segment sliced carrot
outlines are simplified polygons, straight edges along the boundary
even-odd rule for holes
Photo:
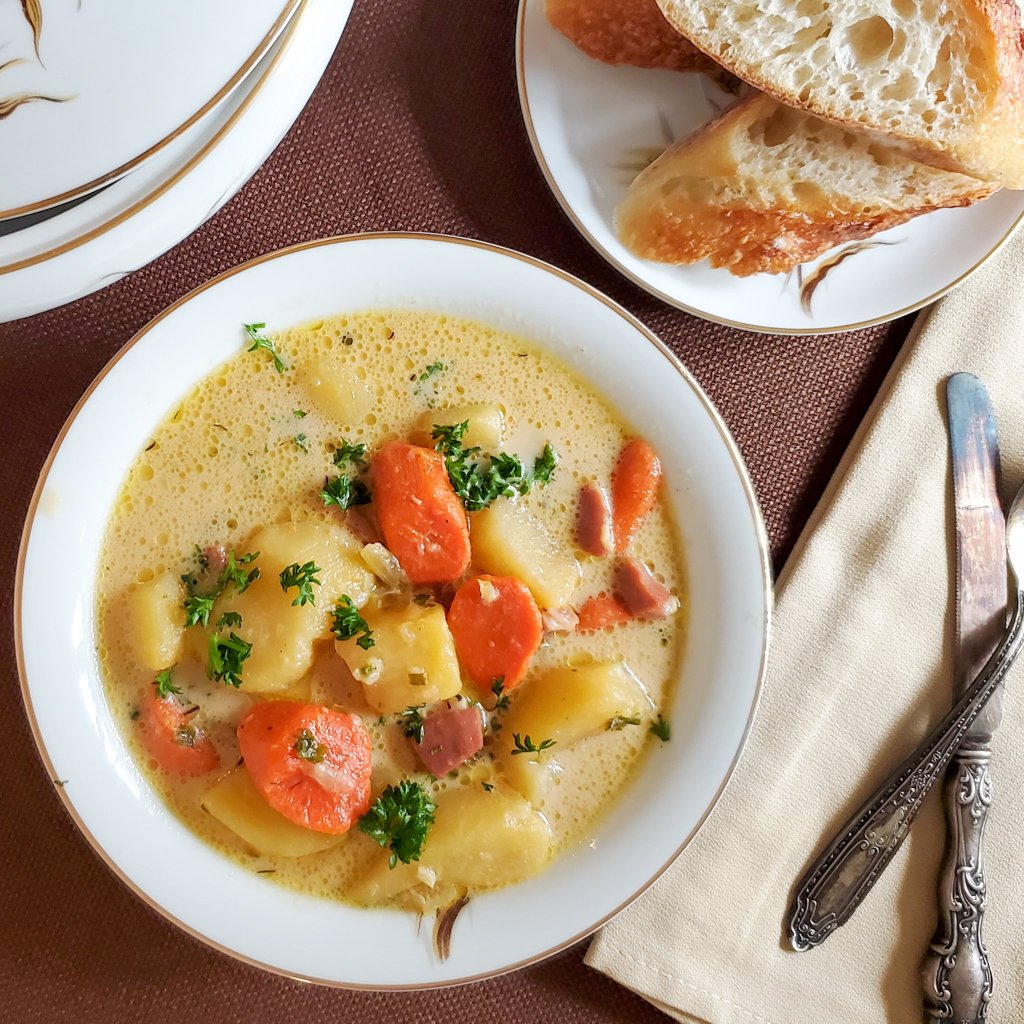
[[[662,474],[659,460],[653,449],[645,440],[634,438],[623,447],[611,478],[613,526],[615,550],[620,553],[627,549],[655,504]]]
[[[387,546],[394,554],[412,582],[417,585],[449,582],[459,578],[468,566],[471,554],[468,519],[464,506],[452,489],[442,455],[430,449],[394,440],[384,446],[373,459],[372,470],[374,501],[380,526]]]
[[[629,621],[634,617],[618,598],[611,594],[601,594],[590,598],[580,607],[578,614],[579,618],[577,630],[583,632],[601,629],[617,625]]]
[[[216,770],[220,765],[220,759],[212,743],[196,720],[196,711],[185,708],[172,694],[160,699],[152,689],[144,702],[142,719],[144,741],[147,751],[167,771],[190,775],[199,775]]]
[[[366,728],[358,718],[317,705],[278,700],[257,703],[240,722],[237,732],[241,753],[255,785],[273,809],[294,823],[321,833],[340,834],[348,831],[370,805],[371,741]]]
[[[467,676],[483,692],[489,692],[495,679],[502,678],[504,691],[509,691],[521,682],[543,637],[543,626],[541,614],[528,587],[517,578],[482,575],[468,580],[459,587],[452,602],[447,618],[459,660]]]

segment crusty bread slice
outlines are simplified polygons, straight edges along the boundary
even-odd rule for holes
[[[998,186],[914,161],[892,146],[782,105],[760,93],[734,106],[693,135],[675,144],[637,177],[616,212],[616,228],[621,241],[640,258],[685,265],[705,259],[740,276],[787,271],[838,244],[866,237],[935,209],[969,205],[991,194]]]
[[[546,0],[546,15],[551,24],[588,55],[609,64],[687,71],[722,71],[717,65],[669,24],[660,10],[656,0]]]
[[[1015,0],[657,0],[668,20],[709,56],[741,78],[777,99],[834,121],[900,138],[921,160],[1015,188],[1024,188],[1024,58],[1020,11]]]

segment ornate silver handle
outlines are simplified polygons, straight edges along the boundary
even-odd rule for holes
[[[986,744],[976,749],[962,749],[956,756],[947,778],[944,793],[950,840],[939,877],[940,913],[937,931],[922,967],[927,1019],[938,1024],[983,1024],[993,989],[993,976],[982,934],[983,917],[986,900],[982,845],[988,809],[991,802],[990,753]]]
[[[851,916],[884,868],[896,853],[925,797],[956,752],[963,737],[995,688],[1002,682],[1024,640],[1024,592],[1018,589],[1010,622],[1001,643],[978,676],[936,728],[851,817],[798,884],[788,915],[791,943],[798,952],[819,945]]]

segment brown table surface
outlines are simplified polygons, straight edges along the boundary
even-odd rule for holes
[[[665,1019],[649,1005],[582,964],[585,943],[523,972],[464,988],[416,995],[352,993],[308,986],[262,973],[218,954],[176,930],[119,884],[73,827],[37,757],[22,708],[13,650],[11,593],[21,526],[37,473],[66,416],[97,371],[132,334],[172,301],[226,268],[284,245],[333,234],[384,229],[426,230],[480,238],[532,254],[578,275],[625,305],[672,346],[719,406],[748,462],[764,511],[776,567],[784,560],[907,332],[908,320],[843,335],[792,338],[758,335],[710,324],[673,310],[627,282],[592,252],[560,211],[536,165],[518,112],[513,55],[515,0],[357,0],[351,21],[322,82],[295,126],[256,176],[218,215],[166,256],[99,293],[49,313],[0,327],[0,408],[8,410],[0,466],[7,525],[0,539],[0,564],[8,584],[0,600],[0,706],[4,776],[0,849],[0,1022],[267,1022],[295,1024],[309,1020],[603,1022]]]

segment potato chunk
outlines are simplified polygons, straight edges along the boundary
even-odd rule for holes
[[[446,700],[461,690],[461,678],[453,640],[446,621],[444,610],[440,605],[425,607],[412,603],[405,606],[365,613],[375,646],[365,651],[353,640],[338,640],[335,647],[357,680],[362,682],[366,701],[380,713],[396,713],[408,707]]]
[[[185,616],[184,608],[185,590],[180,578],[172,573],[165,573],[142,585],[128,595],[127,604],[132,640],[137,657],[145,668],[158,671],[169,667],[180,659],[184,632]]]
[[[374,407],[375,399],[367,384],[358,376],[355,367],[330,357],[321,357],[300,365],[297,371],[298,379],[320,411],[340,427],[353,427],[364,423]]]
[[[462,443],[468,447],[476,446],[487,449],[501,448],[505,435],[505,418],[503,410],[495,404],[478,403],[428,410],[417,418],[411,439],[418,444],[433,446],[432,430],[435,425],[450,426],[466,422],[468,426]]]
[[[201,806],[260,854],[293,857],[299,857],[329,849],[341,841],[342,836],[315,832],[289,821],[272,808],[256,789],[247,769],[243,766],[234,770],[216,782],[202,797]]]
[[[489,888],[511,884],[538,873],[550,857],[551,833],[549,823],[527,801],[507,788],[496,786],[492,791],[460,788],[438,797],[436,818],[419,861],[389,869],[388,858],[383,852],[351,892],[356,901],[372,905],[384,902],[414,886],[422,884],[444,891]],[[432,875],[433,886],[424,882]]]
[[[552,738],[557,748],[566,748],[586,736],[605,730],[614,717],[641,717],[649,713],[651,705],[640,683],[624,662],[604,662],[575,667],[566,666],[553,669],[527,681],[514,697],[504,718],[502,735],[510,744],[512,735],[531,736],[535,742]]]
[[[542,522],[519,502],[513,499],[499,499],[489,507],[470,516],[471,542],[475,561],[489,574],[516,576],[527,584],[541,608],[558,608],[568,603],[580,579],[580,567],[572,552],[559,545]]]
[[[283,694],[310,669],[314,641],[330,636],[331,609],[338,598],[347,594],[358,607],[366,603],[374,582],[360,556],[361,545],[345,530],[333,524],[313,521],[297,524],[272,525],[259,530],[249,541],[246,549],[259,552],[260,578],[240,594],[230,587],[214,608],[211,625],[225,612],[234,611],[242,615],[242,624],[234,630],[253,646],[251,655],[242,665],[243,692]],[[318,568],[319,586],[313,585],[315,604],[293,605],[297,589],[281,590],[280,573],[286,566],[313,561]]]

